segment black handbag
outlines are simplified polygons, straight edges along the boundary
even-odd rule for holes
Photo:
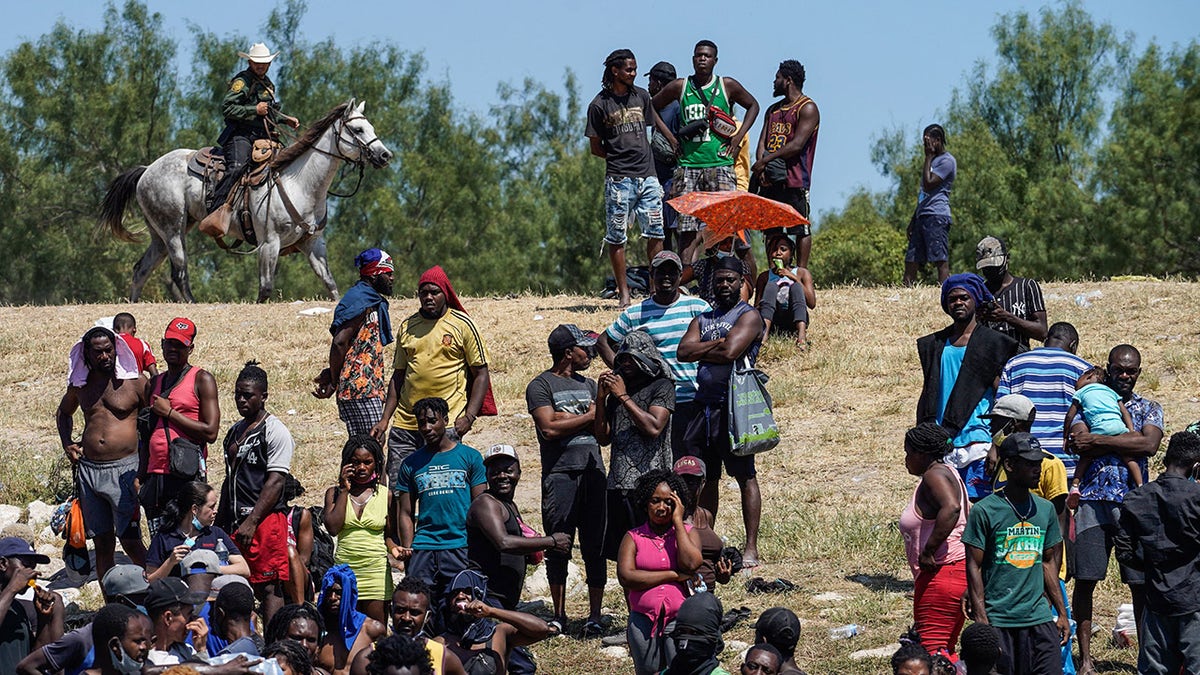
[[[201,477],[201,445],[190,439],[180,436],[172,437],[167,418],[156,415],[151,406],[140,411],[138,418],[139,437],[147,447],[153,430],[155,416],[161,419],[168,443],[168,469],[173,477],[190,481]],[[166,397],[183,378],[191,366],[189,365],[172,385],[159,391],[158,396]]]

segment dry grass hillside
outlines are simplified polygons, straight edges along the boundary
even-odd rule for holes
[[[793,580],[799,590],[784,597],[748,596],[739,583],[718,589],[725,608],[747,605],[755,612],[776,603],[792,607],[805,623],[797,660],[811,673],[886,672],[885,659],[852,661],[850,652],[894,643],[911,618],[911,581],[894,523],[915,482],[903,469],[901,444],[920,385],[914,339],[946,324],[935,288],[845,288],[822,291],[811,330],[812,352],[801,357],[785,342],[772,340],[763,352],[759,365],[769,373],[785,440],[778,449],[759,458],[764,500],[761,553],[766,564],[755,574]],[[271,379],[269,407],[289,426],[299,445],[294,470],[314,499],[336,478],[338,452],[345,436],[333,403],[309,396],[310,382],[327,357],[329,315],[305,316],[299,311],[332,303],[309,302],[265,305],[137,305],[140,336],[155,344],[169,318],[183,313],[198,322],[199,336],[192,362],[212,371],[219,383],[225,427],[236,413],[231,396],[235,375],[246,360],[261,360]],[[1097,362],[1117,343],[1130,342],[1142,350],[1144,370],[1138,390],[1164,405],[1169,433],[1200,417],[1196,315],[1200,308],[1200,286],[1173,282],[1129,281],[1045,286],[1050,321],[1071,320],[1082,334],[1081,356]],[[112,305],[0,308],[0,492],[0,503],[23,503],[42,495],[59,448],[52,415],[64,388],[67,350],[96,319],[129,308]],[[464,301],[488,342],[500,416],[481,420],[467,441],[478,447],[501,441],[515,445],[524,458],[525,479],[519,489],[519,505],[533,523],[539,521],[538,462],[533,427],[523,405],[526,382],[548,365],[545,336],[559,322],[602,330],[616,315],[615,302],[582,297],[557,297],[468,298]],[[597,643],[561,638],[535,646],[544,673],[630,672],[628,663],[607,661]],[[742,535],[732,482],[722,484],[724,508],[716,529],[736,544]],[[1123,589],[1111,580],[1101,587],[1096,623],[1110,630]],[[1101,664],[1114,671],[1131,672],[1134,655],[1097,641]],[[846,623],[858,623],[861,635],[851,640],[829,641],[827,629]],[[1104,294],[1090,308],[1077,307],[1073,296],[1098,289]],[[394,318],[416,310],[414,299],[393,300]],[[611,590],[605,604],[620,620],[624,600]],[[744,623],[725,638],[749,642],[753,635]],[[219,460],[211,462],[212,482],[220,482],[224,468]],[[584,597],[571,597],[573,617],[584,611]],[[737,654],[727,649],[724,665],[735,670]]]

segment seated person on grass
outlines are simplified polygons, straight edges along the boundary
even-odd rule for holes
[[[810,322],[809,310],[816,307],[815,287],[811,273],[806,268],[793,266],[795,245],[787,235],[776,235],[769,240],[767,247],[770,258],[768,269],[759,275],[755,287],[755,295],[757,306],[765,325],[763,339],[767,339],[773,326],[779,331],[795,334],[797,347],[803,352],[807,347],[807,329]]]

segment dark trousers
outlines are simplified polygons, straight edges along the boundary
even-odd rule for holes
[[[233,134],[224,142],[223,147],[226,168],[224,176],[214,189],[211,205],[213,210],[225,203],[233,187],[241,177],[250,161],[254,138],[246,135]]]
[[[1200,673],[1200,611],[1179,616],[1164,616],[1147,607],[1143,615],[1143,634],[1138,636],[1139,644],[1138,673],[1153,675],[1177,675],[1182,667],[1184,673]]]
[[[606,564],[602,550],[606,519],[606,477],[599,468],[548,473],[542,477],[542,524],[547,535],[563,531],[573,540],[578,529],[581,554],[585,569],[587,586],[594,588],[604,588],[607,576]],[[546,556],[547,579],[550,584],[561,585],[567,582],[567,565],[570,555],[547,551]]]
[[[778,287],[769,283],[764,293],[764,297],[759,303],[758,308],[763,320],[772,322],[772,329],[794,331],[796,323],[803,323],[807,326],[809,322],[808,311],[802,285],[794,282],[787,289],[789,305],[776,319]]]

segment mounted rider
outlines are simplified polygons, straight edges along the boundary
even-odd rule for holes
[[[271,63],[280,52],[271,53],[265,43],[254,43],[248,52],[239,52],[239,57],[247,59],[248,67],[233,77],[222,102],[222,112],[226,125],[218,140],[224,151],[226,170],[223,178],[214,190],[209,205],[210,211],[222,205],[250,161],[254,141],[258,139],[273,139],[275,125],[281,122],[293,128],[299,128],[299,119],[280,112],[275,99],[275,86],[267,75]]]

